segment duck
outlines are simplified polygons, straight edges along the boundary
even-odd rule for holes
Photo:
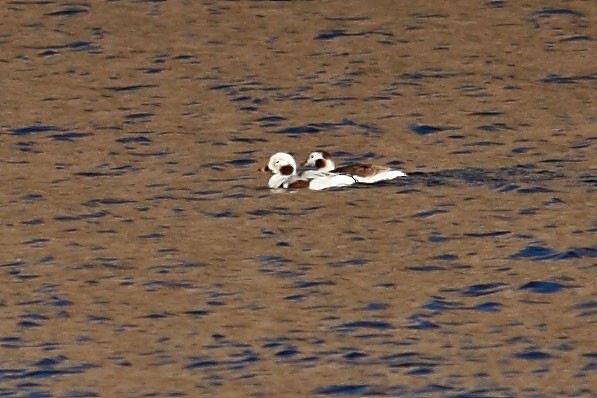
[[[358,163],[345,166],[337,167],[334,162],[330,153],[323,150],[311,152],[303,166],[311,167],[315,167],[316,171],[336,173],[349,174],[359,183],[371,184],[386,180],[391,180],[400,177],[404,177],[408,175],[400,170],[392,169],[388,167],[362,163]]]
[[[298,172],[296,162],[293,156],[284,152],[278,152],[271,156],[266,166],[259,169],[259,171],[273,173],[268,182],[268,187],[273,189],[280,188],[288,189],[289,188],[307,188],[313,190],[321,190],[331,188],[348,186],[357,183],[356,179],[347,174],[331,173],[326,171],[314,170],[306,170],[301,173]]]

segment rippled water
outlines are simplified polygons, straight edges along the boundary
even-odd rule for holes
[[[596,392],[597,348],[594,339],[597,316],[597,174],[594,100],[597,77],[595,9],[589,1],[557,1],[544,6],[503,1],[465,2],[349,2],[97,1],[14,1],[1,10],[0,67],[2,79],[0,154],[4,184],[0,193],[1,249],[0,395],[17,397],[174,396],[263,397],[307,396],[354,397],[594,397]],[[265,188],[268,176],[255,172],[276,151],[290,151],[301,161],[315,148],[327,149],[342,162],[369,161],[406,170],[410,177],[380,184],[319,192],[271,192]]]

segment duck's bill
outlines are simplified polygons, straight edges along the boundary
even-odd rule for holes
[[[264,166],[258,169],[259,172],[271,172],[271,170],[267,165],[265,166]]]

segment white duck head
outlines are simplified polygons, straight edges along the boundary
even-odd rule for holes
[[[295,159],[291,155],[287,153],[282,152],[278,152],[271,156],[269,160],[267,165],[261,170],[266,171],[272,172],[272,174],[278,174],[282,175],[287,176],[293,175],[297,173],[297,167]]]
[[[316,167],[318,170],[326,172],[334,170],[336,167],[334,162],[331,157],[331,154],[326,151],[313,151],[308,157],[304,164],[305,166],[312,167]]]
[[[297,178],[297,167],[295,159],[290,154],[282,152],[278,152],[271,156],[266,166],[260,169],[260,171],[270,172],[273,174],[268,183],[268,188],[278,188],[283,187],[293,180]]]

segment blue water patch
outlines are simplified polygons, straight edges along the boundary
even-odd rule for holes
[[[106,89],[115,92],[134,92],[142,89],[159,87],[158,85],[154,84],[132,84],[134,85],[114,86],[109,86],[103,87]]]
[[[48,304],[53,306],[56,307],[62,307],[69,306],[73,305],[73,302],[65,298],[55,297],[54,297],[49,300],[48,299]]]
[[[504,112],[502,111],[480,111],[476,112],[472,112],[467,115],[470,116],[475,116],[488,117],[499,116],[504,115]]]
[[[136,112],[138,113],[133,113],[125,115],[125,117],[126,121],[130,122],[143,121],[148,121],[155,115],[154,113],[146,112]]]
[[[233,218],[238,217],[236,214],[229,210],[224,210],[226,211],[216,212],[202,212],[202,213],[210,216],[217,219],[220,218]]]
[[[243,143],[250,144],[260,143],[267,142],[267,139],[254,137],[231,137],[230,140],[232,142],[239,142]]]
[[[256,163],[257,162],[255,159],[251,158],[242,158],[240,159],[236,159],[226,162],[229,164],[235,167],[240,168],[245,168]]]
[[[42,194],[36,193],[28,193],[30,194],[23,195],[19,198],[20,200],[29,201],[41,201],[45,200]]]
[[[514,354],[514,357],[517,358],[527,360],[545,360],[553,358],[554,357],[550,354],[539,350],[527,350]]]
[[[568,76],[564,76],[557,74],[550,74],[538,80],[542,83],[551,84],[576,84],[582,81],[593,81],[597,80],[597,74],[594,73],[589,75]]]
[[[419,266],[407,266],[406,269],[408,270],[420,272],[424,272],[443,271],[447,269],[447,268],[443,266],[437,265],[421,265]]]
[[[54,220],[63,222],[83,220],[93,219],[105,217],[110,213],[104,210],[99,211],[94,213],[84,213],[76,215],[58,215],[53,218]]]
[[[578,34],[574,34],[564,37],[559,40],[561,42],[567,42],[586,41],[594,41],[594,38],[588,35]]]
[[[531,187],[518,188],[516,191],[517,193],[524,194],[545,193],[554,192],[556,191],[550,189],[538,186],[529,186]]]
[[[315,38],[315,40],[319,40],[326,41],[332,40],[344,37],[362,37],[372,35],[378,35],[388,37],[394,37],[394,34],[392,32],[380,31],[364,31],[350,32],[345,29],[331,29],[333,30],[320,31]]]
[[[467,287],[461,290],[461,294],[464,296],[468,296],[475,297],[487,295],[495,293],[504,290],[509,285],[505,283],[485,283],[483,284],[474,284]]]
[[[568,287],[556,282],[544,281],[532,281],[527,283],[520,287],[521,290],[529,290],[535,293],[543,293],[547,294],[560,292],[563,289]]]
[[[139,235],[138,238],[143,239],[159,239],[163,238],[164,235],[160,233],[151,233],[149,234]]]
[[[451,253],[443,253],[445,254],[441,254],[435,257],[435,259],[443,261],[453,261],[459,258],[458,257],[458,256]]]
[[[369,320],[365,321],[358,321],[341,324],[335,327],[336,330],[349,331],[359,329],[378,329],[383,330],[394,329],[393,325],[387,322],[381,321],[374,321]]]
[[[307,299],[307,296],[302,294],[294,294],[296,295],[291,295],[283,297],[284,300],[298,302],[303,301]]]
[[[446,310],[460,309],[464,307],[460,303],[451,301],[444,300],[440,298],[435,298],[423,305],[423,308],[432,311],[440,312]]]
[[[497,192],[507,192],[516,191],[520,186],[514,183],[503,183],[498,185],[496,189]]]
[[[336,262],[331,263],[330,265],[335,267],[356,266],[361,266],[366,265],[369,261],[368,259],[360,258],[353,258],[349,259]]]
[[[56,141],[58,141],[73,142],[74,140],[86,137],[93,135],[89,133],[75,132],[64,132],[66,133],[53,134],[49,137]]]
[[[264,265],[271,266],[281,266],[287,263],[291,262],[292,261],[284,257],[275,255],[261,255],[254,258],[258,261]]]
[[[592,316],[597,314],[597,300],[588,300],[590,301],[582,302],[580,303],[575,305],[573,308],[578,309],[583,311],[577,315],[581,317],[588,316]]]
[[[38,247],[50,241],[50,239],[49,238],[45,238],[39,237],[41,238],[33,238],[23,242],[23,244],[25,244],[34,246]]]
[[[436,232],[433,232],[428,239],[430,242],[435,243],[441,243],[447,241],[448,239],[440,233]]]
[[[215,367],[219,365],[220,364],[218,361],[211,359],[208,357],[204,357],[202,358],[194,359],[189,362],[185,367],[187,369],[195,369]]]
[[[414,314],[408,318],[409,322],[408,328],[418,330],[427,330],[436,329],[440,328],[440,326],[428,320],[429,316],[421,314]]]
[[[47,125],[38,124],[34,125],[26,126],[20,128],[10,129],[9,132],[13,135],[20,136],[31,135],[29,134],[59,131],[58,127],[51,125]]]
[[[349,384],[345,385],[332,385],[316,388],[313,392],[314,394],[327,395],[353,395],[362,396],[370,391],[370,387],[366,385],[354,384]]]
[[[293,135],[307,134],[318,133],[322,131],[333,129],[337,129],[339,127],[335,124],[331,123],[309,123],[309,124],[297,126],[288,127],[277,131],[277,133]]]
[[[528,152],[528,151],[533,148],[527,147],[517,147],[512,149],[512,153],[519,154],[524,154]]]
[[[96,207],[100,205],[120,205],[127,204],[136,203],[134,200],[116,198],[106,197],[108,198],[94,199],[90,200],[82,204],[87,207]]]
[[[500,312],[503,306],[501,303],[495,302],[486,302],[481,304],[474,306],[473,308],[474,310],[482,312]]]
[[[67,48],[73,51],[80,52],[84,52],[97,53],[101,52],[101,47],[88,41],[81,40],[77,40],[68,43],[61,47]]]
[[[389,305],[385,303],[373,302],[373,303],[366,304],[368,305],[364,308],[364,310],[369,311],[375,311],[384,310],[390,307],[389,306]]]
[[[255,120],[260,123],[260,127],[272,127],[280,125],[280,123],[288,119],[285,119],[287,118],[277,115],[270,115],[263,117],[262,117]]]
[[[409,352],[402,352],[394,354],[385,355],[380,358],[381,362],[392,368],[403,368],[407,369],[411,368],[415,372],[422,369],[427,369],[430,371],[441,362],[438,358],[427,357],[420,354],[420,353],[408,351]]]
[[[88,363],[83,363],[76,365],[68,365],[68,359],[63,356],[58,356],[54,357],[44,358],[31,365],[34,369],[29,368],[25,369],[0,369],[0,380],[38,379],[42,379],[51,378],[62,375],[80,374],[90,369],[98,367],[96,365]]]
[[[512,131],[515,129],[511,127],[504,123],[490,123],[492,124],[481,125],[477,127],[477,128],[486,132],[491,132],[508,131]]]
[[[425,124],[412,124],[408,126],[409,130],[419,135],[428,135],[437,133],[452,129],[454,129],[454,128],[438,126],[429,125]]]
[[[290,358],[298,354],[299,350],[294,347],[289,347],[278,351],[273,355],[279,358]]]
[[[415,367],[415,368],[405,373],[408,375],[415,376],[426,376],[431,374],[434,373],[434,369],[429,367]]]
[[[447,209],[441,208],[433,208],[428,210],[416,213],[415,213],[413,217],[423,218],[427,218],[440,214],[448,213],[449,212]]]
[[[89,7],[82,5],[69,5],[62,8],[62,9],[43,14],[49,16],[59,16],[69,17],[78,16],[79,14],[83,14],[89,12]]]
[[[343,355],[343,358],[348,361],[355,361],[364,358],[368,357],[368,355],[362,352],[358,351],[351,351]]]
[[[311,281],[305,280],[297,280],[294,285],[295,288],[309,288],[321,286],[332,286],[336,284],[333,281],[329,280],[327,280]]]
[[[151,144],[152,140],[142,135],[136,135],[138,136],[134,136],[124,137],[116,139],[116,142],[122,144],[128,144],[135,143],[143,145],[147,145]]]
[[[528,258],[536,260],[544,260],[551,259],[557,256],[558,252],[550,248],[542,246],[534,245],[530,245],[510,257],[515,259],[522,258]]]
[[[348,119],[343,119],[338,122],[330,122],[310,123],[303,125],[287,127],[276,131],[274,133],[285,134],[292,136],[298,136],[304,134],[312,134],[330,130],[335,130],[346,127],[352,127],[356,128],[365,134],[381,134],[383,131],[379,128],[371,124],[357,123],[355,121]]]
[[[583,257],[593,258],[597,258],[597,248],[589,247],[571,248],[561,252],[559,252],[551,248],[539,245],[529,245],[517,253],[510,256],[510,258],[517,259],[530,259],[538,261],[553,260],[567,260],[585,258]]]
[[[566,8],[543,7],[543,8],[539,10],[532,13],[531,16],[533,18],[541,18],[554,16],[565,15],[577,17],[584,17],[585,15],[581,12]]]
[[[488,237],[495,237],[507,235],[511,233],[511,231],[507,230],[496,230],[498,231],[478,232],[464,233],[463,235],[467,237],[481,238]]]

